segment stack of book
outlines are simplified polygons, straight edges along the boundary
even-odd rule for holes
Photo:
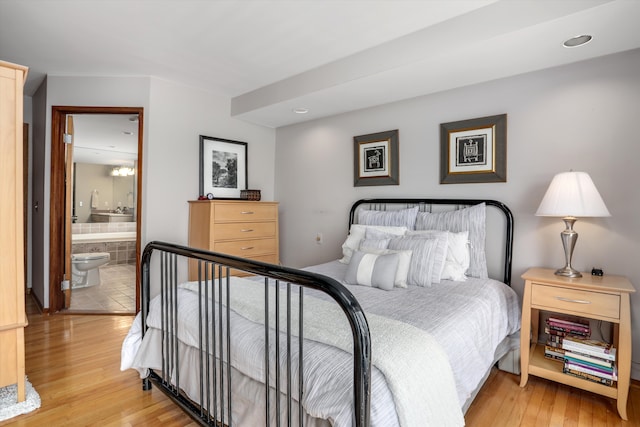
[[[617,371],[615,363],[616,351],[610,344],[594,340],[571,337],[564,337],[562,344],[562,348],[564,351],[564,362],[563,373],[607,385],[612,386],[617,379]]]
[[[560,362],[564,362],[564,351],[562,347],[564,337],[574,337],[584,339],[589,339],[591,331],[588,320],[584,319],[555,316],[551,316],[546,320],[545,331],[548,337],[545,346],[545,350],[544,354],[546,358],[556,360]]]

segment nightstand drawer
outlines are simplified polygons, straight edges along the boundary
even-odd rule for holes
[[[547,286],[534,283],[531,290],[531,304],[534,306],[547,308],[551,310],[569,311],[591,315],[600,316],[618,320],[620,316],[620,296],[605,293],[564,288],[555,286]]]

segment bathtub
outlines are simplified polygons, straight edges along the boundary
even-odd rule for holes
[[[136,231],[131,231],[129,232],[114,232],[96,233],[92,233],[72,234],[72,243],[84,243],[105,242],[136,241]]]

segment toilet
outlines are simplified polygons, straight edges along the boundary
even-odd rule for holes
[[[97,252],[93,253],[80,253],[71,255],[72,267],[72,288],[80,288],[98,285],[100,284],[100,280],[99,267],[106,264],[110,261],[110,254],[105,252]]]

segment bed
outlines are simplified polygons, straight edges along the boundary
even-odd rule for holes
[[[517,359],[520,313],[518,297],[510,286],[513,237],[513,216],[505,204],[490,200],[415,199],[363,199],[354,203],[349,213],[348,231],[340,259],[302,269],[292,269],[156,241],[146,246],[142,259],[141,310],[123,344],[121,369],[137,369],[147,390],[154,383],[202,425],[408,426],[464,425],[464,414],[494,365],[503,359]],[[187,259],[198,260],[198,280],[190,283],[185,280]]]

